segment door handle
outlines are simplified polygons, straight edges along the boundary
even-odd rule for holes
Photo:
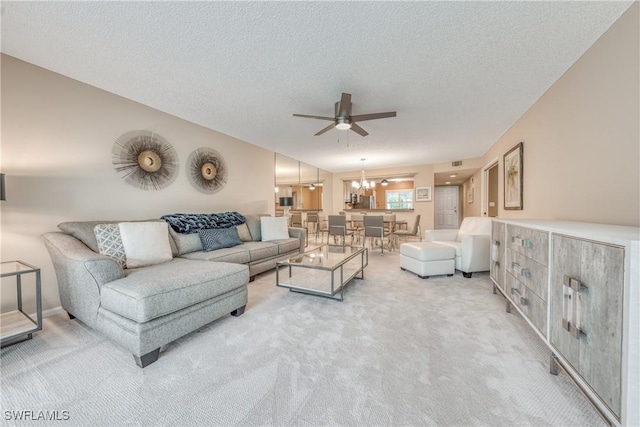
[[[586,336],[586,332],[581,327],[581,314],[580,293],[588,289],[578,280],[564,274],[563,279],[563,312],[562,327],[570,333],[574,338],[579,339],[583,336]]]

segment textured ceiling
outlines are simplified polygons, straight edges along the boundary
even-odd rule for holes
[[[2,52],[207,127],[334,172],[358,170],[364,157],[367,169],[452,161],[482,155],[613,23],[633,2],[518,2],[38,2],[2,2]],[[397,110],[397,117],[359,123],[371,134],[364,138],[353,132],[333,130],[315,138],[313,134],[329,124],[323,121],[291,117],[293,113],[330,116],[342,92],[352,93],[353,115]]]

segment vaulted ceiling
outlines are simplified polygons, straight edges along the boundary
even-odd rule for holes
[[[539,1],[301,2],[2,2],[1,49],[4,53],[171,114],[333,172],[358,170],[364,157],[368,169],[452,161],[481,155],[602,35],[633,2],[629,1]],[[369,134],[366,138],[348,130],[334,129],[319,136],[313,135],[329,123],[325,121],[292,117],[294,113],[331,116],[342,92],[352,94],[353,114],[396,111],[397,117],[359,123]]]

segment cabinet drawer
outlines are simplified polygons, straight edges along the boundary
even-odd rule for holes
[[[507,246],[513,250],[526,256],[545,266],[548,266],[549,237],[547,232],[511,225],[507,225]]]
[[[516,279],[509,271],[506,275],[506,291],[509,298],[533,324],[542,335],[546,337],[547,323],[547,304],[528,288]]]
[[[504,268],[544,301],[548,301],[548,271],[547,267],[542,265],[523,255],[512,250],[508,250],[506,255],[505,266]]]
[[[490,276],[501,289],[504,289],[505,259],[505,224],[493,221],[492,226],[491,253],[490,272]]]

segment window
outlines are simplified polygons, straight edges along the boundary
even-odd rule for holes
[[[386,191],[386,209],[413,209],[413,190],[399,190],[395,191],[391,190],[392,191]]]

